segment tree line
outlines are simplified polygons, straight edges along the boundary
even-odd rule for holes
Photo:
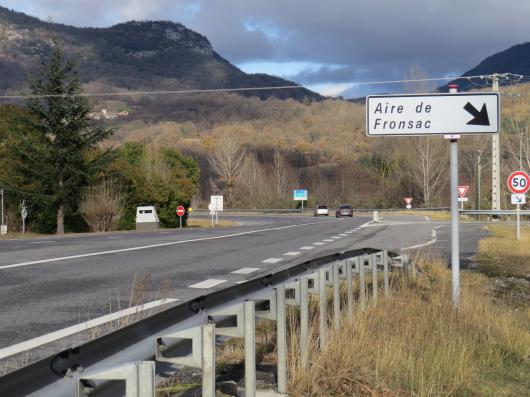
[[[78,94],[82,92],[75,64],[64,57],[60,44],[55,40],[49,57],[43,62],[35,79],[30,82],[31,94],[24,107],[9,105],[0,105],[0,186],[6,193],[7,217],[11,231],[18,229],[20,221],[20,203],[25,200],[28,210],[28,225],[30,230],[44,233],[72,231],[131,229],[135,227],[135,210],[138,205],[156,205],[163,226],[175,227],[178,222],[174,213],[177,204],[189,205],[199,183],[199,169],[197,163],[172,148],[157,148],[137,143],[130,143],[117,147],[101,144],[113,135],[115,130],[89,118],[91,108],[87,99]]]

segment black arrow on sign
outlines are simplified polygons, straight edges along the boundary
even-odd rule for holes
[[[469,101],[464,107],[465,110],[471,114],[474,118],[467,123],[469,125],[476,125],[489,126],[490,124],[486,106],[485,102],[480,111],[480,113]]]

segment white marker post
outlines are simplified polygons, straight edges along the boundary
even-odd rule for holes
[[[450,169],[451,213],[452,217],[451,230],[452,299],[454,306],[458,308],[460,297],[459,259],[458,192],[458,139],[463,135],[488,134],[498,134],[500,122],[499,111],[499,93],[473,93],[457,94],[457,85],[449,85],[449,94],[380,95],[368,96],[366,100],[366,131],[368,136],[430,136],[441,135],[450,140]]]

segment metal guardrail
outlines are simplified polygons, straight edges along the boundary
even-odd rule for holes
[[[283,208],[273,209],[272,208],[268,209],[234,208],[225,208],[223,212],[226,213],[254,213],[273,214],[290,213],[297,214],[302,213],[302,209],[287,209]],[[450,207],[438,207],[434,208],[414,208],[410,210],[403,208],[353,208],[353,212],[371,212],[375,211],[384,212],[416,211],[449,211]],[[193,213],[210,213],[209,209],[193,209]],[[308,208],[304,208],[303,213],[309,214],[313,213],[314,209],[310,207]],[[329,208],[330,212],[334,211],[334,208]]]
[[[120,380],[126,384],[125,396],[153,397],[155,390],[155,366],[180,364],[203,369],[203,397],[215,396],[215,335],[245,338],[245,395],[251,397],[255,395],[256,384],[255,341],[255,318],[266,318],[277,322],[278,377],[278,391],[286,393],[287,381],[285,305],[299,306],[301,315],[300,341],[303,355],[307,352],[309,329],[309,294],[319,295],[319,336],[321,348],[326,342],[327,322],[327,288],[333,288],[333,324],[339,324],[341,307],[352,313],[354,304],[352,280],[357,277],[360,283],[359,306],[362,311],[367,305],[366,272],[372,272],[372,302],[378,301],[378,273],[383,272],[382,288],[386,297],[390,294],[389,272],[398,267],[408,274],[411,265],[407,256],[398,257],[394,254],[367,248],[329,255],[304,262],[283,270],[253,279],[245,283],[209,294],[169,309],[87,343],[34,363],[0,378],[0,396],[78,397],[120,395],[108,388],[109,380]],[[191,341],[191,354],[165,355],[182,345],[183,340]],[[339,291],[341,282],[347,285],[346,302],[341,303]],[[235,325],[226,325],[227,317],[235,318]]]
[[[514,210],[460,210],[459,213],[463,215],[480,215],[497,216],[516,215],[518,211]],[[530,215],[530,210],[520,210],[520,215]]]

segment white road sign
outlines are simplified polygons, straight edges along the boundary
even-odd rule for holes
[[[514,205],[521,205],[526,204],[526,195],[521,193],[515,193],[511,195],[511,203]]]
[[[458,197],[458,202],[467,202],[468,200],[468,198],[466,197]]]
[[[216,211],[223,211],[224,202],[223,197],[222,195],[212,195],[211,198],[211,210]],[[210,210],[210,205],[209,208]]]
[[[372,136],[386,135],[395,136],[470,134],[494,134],[499,132],[499,93],[467,93],[465,94],[437,94],[415,95],[380,95],[368,96],[366,100],[366,127],[367,135]]]

